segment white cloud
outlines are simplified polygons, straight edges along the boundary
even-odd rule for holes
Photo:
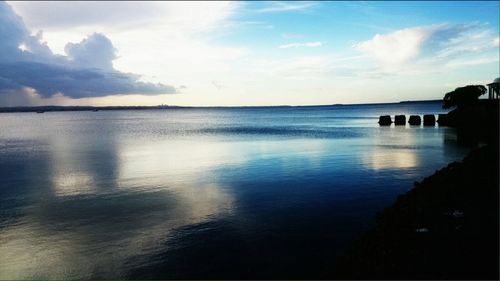
[[[69,59],[81,67],[93,68],[97,68],[105,70],[112,70],[113,68],[112,61],[117,58],[116,53],[117,50],[114,48],[112,43],[104,34],[94,33],[94,34],[84,39],[79,43],[68,43],[65,47],[65,51]]]
[[[440,24],[408,28],[385,34],[376,34],[372,39],[355,44],[354,48],[371,56],[384,71],[389,72],[396,72],[406,71],[410,68],[412,73],[418,70],[428,68],[428,72],[447,65],[449,61],[454,61],[449,65],[460,66],[470,65],[470,62],[482,62],[486,63],[486,59],[468,58],[467,55],[476,55],[494,47],[494,32],[488,26],[477,23],[468,23],[466,24]],[[411,67],[407,67],[410,62]]]
[[[182,90],[182,95],[131,95],[96,97],[91,98],[93,103],[106,104],[158,104],[162,103],[192,105],[265,104],[271,99],[277,104],[287,101],[295,90],[302,87],[310,102],[314,104],[313,93],[306,91],[311,83],[303,83],[303,79],[312,79],[326,89],[338,89],[339,85],[346,88],[346,100],[352,90],[345,85],[366,89],[356,84],[371,78],[372,82],[397,76],[402,80],[419,75],[430,76],[439,71],[444,77],[447,70],[486,63],[498,46],[498,36],[487,25],[475,24],[446,24],[412,27],[391,32],[380,28],[376,29],[380,34],[372,36],[350,48],[333,54],[324,48],[313,48],[321,46],[326,42],[307,42],[315,39],[299,34],[290,33],[301,31],[278,22],[269,14],[256,14],[263,13],[296,12],[297,22],[302,21],[300,15],[308,11],[321,12],[318,3],[306,2],[262,2],[254,5],[238,2],[77,2],[12,2],[12,5],[31,31],[43,30],[43,39],[47,44],[41,43],[42,36],[32,36],[36,44],[26,43],[22,48],[40,54],[45,51],[63,56],[69,55],[81,65],[107,67],[80,49],[87,48],[86,36],[96,33],[105,34],[118,51],[111,56],[101,54],[105,57],[117,58],[104,60],[122,73],[141,73],[140,82],[166,82],[176,85],[189,85]],[[269,36],[281,36],[282,42],[274,43],[274,49],[263,53],[259,47],[260,40]],[[234,37],[234,33],[256,29],[264,35],[255,41],[239,40],[241,33]],[[64,51],[69,41],[79,45],[79,49]],[[307,50],[310,56],[294,57],[298,53],[287,48],[303,51]],[[242,9],[245,5],[262,8]],[[273,28],[274,23],[276,31],[272,32],[263,29]],[[318,101],[329,97],[317,95]],[[14,32],[8,36],[16,37],[20,32]],[[297,101],[306,97],[297,95]],[[75,103],[83,103],[83,99],[78,99]],[[346,43],[354,42],[345,37]],[[333,39],[340,41],[345,39],[341,37]]]
[[[112,62],[116,57],[112,42],[104,34],[94,33],[79,43],[66,45],[67,56],[55,55],[43,41],[42,33],[40,32],[33,36],[25,26],[20,17],[16,15],[8,4],[0,2],[0,56],[0,95],[9,95],[8,100],[13,100],[11,94],[17,91],[26,97],[32,97],[25,100],[32,100],[33,95],[22,93],[29,93],[22,89],[32,88],[40,97],[48,98],[61,93],[68,97],[77,98],[93,97],[113,95],[140,94],[156,95],[176,92],[174,87],[158,83],[146,83],[139,80],[139,75],[117,71],[113,67]]]
[[[389,66],[398,65],[416,57],[419,53],[422,45],[432,32],[432,28],[427,28],[418,27],[414,28],[409,28],[400,30],[386,35],[376,34],[372,39],[356,44],[355,48],[370,54],[384,66]]]
[[[462,59],[452,60],[448,62],[445,66],[448,68],[457,68],[467,66],[472,66],[477,65],[486,64],[494,62],[498,62],[499,60],[498,56],[490,56],[488,57],[482,57],[470,59]]]
[[[106,34],[118,51],[112,67],[123,72],[141,73],[140,81],[158,83],[166,81],[180,85],[185,83],[190,87],[183,90],[183,94],[193,97],[198,93],[208,92],[213,88],[211,80],[224,81],[238,76],[234,70],[235,64],[250,52],[246,46],[219,44],[213,39],[249,25],[257,25],[261,28],[269,25],[264,22],[240,22],[232,19],[245,4],[240,2],[100,2],[79,2],[74,3],[56,2],[12,2],[13,8],[25,19],[32,30],[44,30],[44,39],[52,51],[61,55],[66,55],[65,48],[68,42],[79,42],[89,34],[96,32]],[[152,100],[153,96],[143,99]],[[142,103],[142,99],[134,102]]]
[[[64,54],[64,47],[68,41],[77,41],[89,34],[96,32],[103,33],[110,37],[119,50],[123,49],[120,42],[122,37],[133,39],[136,50],[139,43],[142,50],[146,50],[150,47],[149,43],[155,43],[161,38],[172,41],[182,38],[203,37],[203,34],[214,32],[224,32],[237,25],[229,19],[244,5],[239,2],[124,2],[64,2],[52,1],[50,2],[10,2],[13,8],[25,21],[28,28],[32,30],[44,30],[44,38],[53,51],[60,54]]]
[[[272,2],[270,6],[268,7],[257,10],[257,12],[264,13],[278,12],[299,11],[308,10],[316,6],[318,4],[311,2],[297,2],[293,3],[287,2]]]
[[[306,42],[302,43],[291,43],[278,46],[278,48],[283,49],[301,47],[317,47],[322,46],[322,43],[320,42]]]
[[[79,27],[91,26],[96,27],[104,25],[108,28],[117,29],[125,29],[132,28],[137,25],[167,22],[171,24],[182,25],[183,28],[200,29],[211,28],[215,22],[225,18],[227,13],[232,11],[234,7],[242,5],[238,3],[228,2],[219,2],[191,1],[186,3],[182,1],[154,2],[139,2],[83,1],[68,2],[64,1],[41,1],[37,2],[27,1],[13,1],[9,3],[17,13],[21,15],[29,28],[38,28],[51,31]]]

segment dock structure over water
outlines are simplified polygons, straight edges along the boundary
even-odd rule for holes
[[[491,99],[498,99],[499,97],[499,91],[500,77],[493,80],[495,81],[491,82],[493,83],[487,84],[488,88],[488,98]]]

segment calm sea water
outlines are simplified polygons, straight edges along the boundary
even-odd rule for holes
[[[412,184],[452,161],[461,159],[469,150],[455,144],[453,129],[434,127],[378,127],[378,115],[441,113],[440,103],[294,108],[172,109],[168,110],[24,113],[0,114],[0,279],[79,278],[132,278],[147,279],[220,278],[314,278],[335,276],[334,260],[352,241],[373,225],[376,212],[391,204],[398,195],[410,189]]]

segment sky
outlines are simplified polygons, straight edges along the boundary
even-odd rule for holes
[[[445,93],[469,84],[487,84],[499,75],[499,1],[482,1],[349,2],[193,2],[0,2],[0,106],[59,105],[157,105],[204,106],[305,105],[395,102],[410,100],[441,99]]]

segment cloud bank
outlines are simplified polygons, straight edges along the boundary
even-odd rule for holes
[[[139,75],[121,72],[113,68],[113,60],[117,58],[116,50],[110,40],[104,34],[96,33],[90,35],[78,43],[68,43],[65,48],[66,56],[53,54],[49,47],[42,40],[42,32],[32,35],[23,22],[22,18],[15,14],[11,7],[4,2],[0,2],[0,54],[0,95],[12,95],[16,93],[21,95],[28,89],[32,89],[43,98],[47,98],[57,95],[63,95],[67,97],[76,99],[81,98],[134,94],[151,95],[175,93],[176,89],[172,86],[142,82]]]

